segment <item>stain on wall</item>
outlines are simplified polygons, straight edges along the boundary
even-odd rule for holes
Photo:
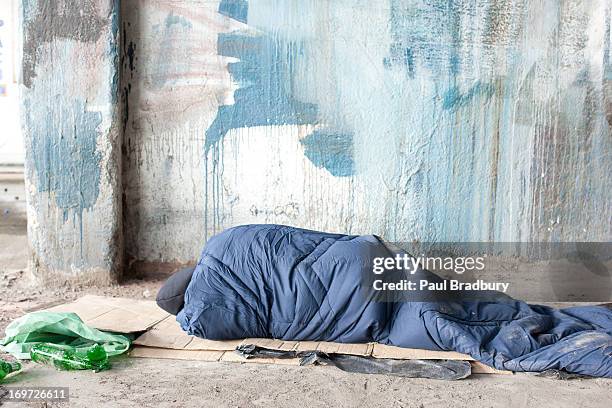
[[[22,68],[23,82],[26,87],[31,87],[33,77],[36,75],[36,67],[38,60],[40,47],[55,40],[66,39],[89,43],[94,43],[101,37],[104,27],[108,24],[108,20],[100,15],[96,0],[57,0],[53,1],[31,0],[23,0],[23,12],[27,23],[24,27],[23,61]]]

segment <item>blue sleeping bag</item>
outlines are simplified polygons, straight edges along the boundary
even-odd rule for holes
[[[538,372],[551,369],[592,376],[612,378],[612,310],[601,306],[565,308],[561,310],[515,301],[380,302],[363,291],[364,274],[371,273],[372,257],[390,256],[389,248],[375,236],[353,236],[317,232],[277,225],[248,225],[229,229],[209,240],[187,287],[184,306],[176,317],[182,329],[195,336],[215,340],[237,339],[250,337],[354,343],[375,342],[402,347],[455,351],[467,354],[479,361],[502,370]]]

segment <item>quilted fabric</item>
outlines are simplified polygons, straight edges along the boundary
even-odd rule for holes
[[[542,371],[550,369],[560,369],[579,374],[612,378],[612,310],[600,306],[576,307],[559,310],[514,300],[499,302],[482,301],[446,302],[379,302],[362,290],[365,274],[371,273],[372,258],[390,256],[389,249],[376,236],[353,236],[318,232],[277,225],[246,225],[227,230],[209,240],[197,265],[185,294],[185,305],[176,317],[182,328],[190,334],[213,340],[237,339],[250,337],[355,343],[376,342],[403,347],[455,351],[467,354],[495,368],[516,371]]]

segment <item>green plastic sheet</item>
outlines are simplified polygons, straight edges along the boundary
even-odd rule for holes
[[[128,351],[132,340],[126,336],[102,331],[89,327],[74,313],[43,312],[30,313],[10,323],[5,332],[6,336],[0,343],[0,348],[19,359],[30,359],[30,348],[35,344],[43,342],[62,346],[73,347],[79,352],[86,352],[88,348],[95,344],[101,344],[109,356],[118,355]]]

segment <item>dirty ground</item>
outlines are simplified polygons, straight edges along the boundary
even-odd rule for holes
[[[6,403],[10,407],[14,406],[129,407],[137,405],[167,407],[195,406],[212,407],[255,407],[259,406],[300,407],[464,407],[574,407],[578,406],[609,407],[612,400],[612,379],[578,379],[563,381],[536,377],[527,374],[505,375],[475,375],[466,380],[451,382],[346,373],[332,367],[304,367],[169,360],[141,359],[121,357],[114,361],[112,370],[100,373],[86,372],[60,372],[30,363],[25,363],[23,372],[6,380],[5,386],[69,386],[70,404],[50,403]],[[65,291],[28,286],[26,276],[27,240],[24,234],[13,231],[0,231],[0,331],[4,329],[11,320],[27,312],[75,299],[86,294],[153,299],[165,276],[129,280],[122,285],[105,288],[75,288]]]

